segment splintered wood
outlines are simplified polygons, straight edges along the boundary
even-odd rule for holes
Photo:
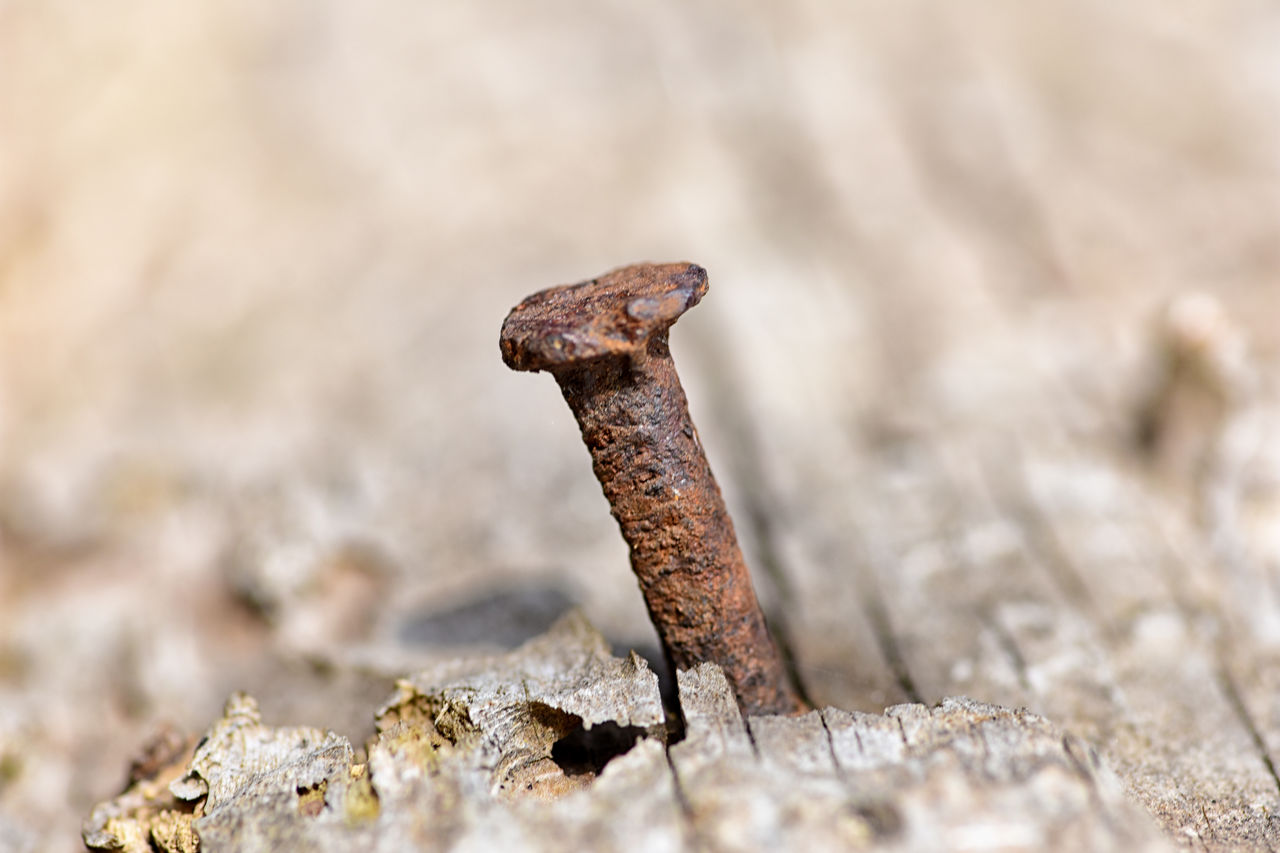
[[[785,382],[763,382],[715,400],[707,442],[727,448],[726,485],[762,601],[814,712],[799,717],[741,716],[721,670],[705,665],[679,672],[665,709],[657,677],[642,657],[616,658],[609,649],[635,647],[637,636],[602,618],[607,640],[571,608],[615,615],[636,589],[599,566],[593,537],[573,538],[562,524],[591,517],[552,485],[556,512],[530,512],[531,524],[552,523],[517,565],[555,564],[554,582],[514,589],[501,561],[452,551],[448,582],[431,590],[479,595],[381,614],[382,631],[360,640],[341,631],[304,650],[331,675],[394,676],[399,685],[378,711],[366,691],[258,682],[266,707],[335,708],[356,701],[377,730],[361,748],[328,730],[264,726],[252,699],[238,694],[198,747],[171,735],[144,750],[125,793],[93,811],[83,837],[94,849],[133,850],[877,849],[881,850],[1274,849],[1280,836],[1280,593],[1280,460],[1267,451],[1280,431],[1278,395],[1267,383],[1202,410],[1161,402],[1185,393],[1186,370],[1159,377],[1150,401],[1109,373],[1073,368],[1073,350],[1011,308],[936,360],[1003,360],[1040,350],[1046,365],[988,384],[930,375],[926,391],[846,420],[836,411],[798,424],[786,418]],[[726,361],[710,351],[693,353],[694,374],[723,379]],[[1200,439],[1188,457],[1178,436],[1189,431]],[[567,450],[556,466],[586,465]],[[603,516],[596,493],[577,495]]]
[[[360,752],[341,736],[314,728],[264,726],[254,699],[238,693],[195,750],[94,810],[84,834],[91,849],[191,853],[197,850],[271,851],[544,850],[805,849],[932,850],[1160,850],[1168,847],[1148,816],[1125,798],[1121,785],[1092,748],[1038,716],[963,699],[949,699],[932,708],[917,704],[897,705],[879,716],[828,708],[798,717],[741,717],[724,674],[708,663],[677,676],[684,737],[669,739],[656,677],[640,658],[615,659],[596,630],[573,612],[543,635],[508,655],[460,660],[406,678],[377,714],[377,733]]]

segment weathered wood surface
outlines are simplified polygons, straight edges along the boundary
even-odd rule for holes
[[[1165,850],[1170,846],[1089,746],[1033,715],[965,700],[946,700],[936,708],[900,704],[877,716],[827,709],[796,717],[742,717],[722,671],[708,663],[678,676],[684,731],[669,746],[656,677],[639,658],[612,659],[603,640],[578,614],[570,614],[546,634],[507,656],[453,662],[406,679],[378,715],[378,732],[358,759],[347,739],[314,729],[266,727],[252,698],[239,693],[195,749],[175,761],[186,773],[171,782],[173,768],[162,768],[115,801],[98,807],[85,826],[92,849],[189,853],[199,850],[662,850],[861,849],[888,850]]]
[[[578,607],[617,654],[661,662],[621,544],[554,383],[505,370],[495,345],[502,316],[528,292],[641,259],[698,261],[711,271],[710,295],[674,329],[673,346],[698,424],[771,618],[814,705],[883,717],[887,707],[959,697],[1005,709],[1033,748],[1048,725],[1094,750],[1173,844],[1212,850],[1280,847],[1280,584],[1276,411],[1280,114],[1272,40],[1276,11],[1244,0],[1168,8],[1160,1],[1057,0],[1046,4],[672,2],[552,4],[187,4],[126,0],[92,11],[53,0],[0,3],[0,670],[0,851],[80,850],[79,821],[133,778],[173,765],[238,690],[258,699],[266,734],[313,729],[337,769],[372,735],[374,711],[406,675],[517,648]],[[901,777],[910,826],[961,831],[929,783]],[[811,718],[766,759],[826,775]],[[685,843],[693,827],[683,807],[621,817]],[[647,763],[600,798],[702,777],[697,769],[649,776]],[[997,796],[961,755],[950,795]],[[1103,786],[1094,770],[1069,780],[1063,799]],[[772,829],[722,820],[701,826],[709,834]],[[855,791],[847,767],[814,789]],[[1025,777],[1026,815],[1036,816],[1038,782]],[[855,809],[846,829],[889,825]],[[756,749],[778,732],[751,722]]]

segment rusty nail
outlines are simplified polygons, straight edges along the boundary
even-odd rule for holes
[[[550,288],[526,298],[505,318],[500,341],[504,362],[514,370],[551,372],[581,428],[597,477],[630,549],[632,565],[669,662],[682,671],[708,660],[722,667],[744,713],[795,713],[805,708],[786,675],[786,669],[766,626],[730,518],[688,412],[687,402],[668,349],[668,329],[685,311],[697,304],[708,289],[706,270],[694,264],[677,264],[628,266],[583,283]]]

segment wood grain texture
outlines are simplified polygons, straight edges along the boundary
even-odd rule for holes
[[[670,745],[660,724],[642,729],[657,701],[656,679],[641,665],[600,654],[600,637],[576,614],[508,656],[468,661],[414,675],[380,711],[378,732],[359,761],[346,738],[312,729],[264,727],[255,701],[242,694],[233,698],[168,792],[187,808],[163,809],[140,802],[146,782],[95,811],[85,832],[92,849],[192,851],[193,832],[203,850],[489,850],[854,849],[908,851],[946,849],[1055,850],[1169,850],[1148,816],[1129,800],[1096,751],[1042,718],[964,699],[948,699],[935,708],[900,704],[877,716],[828,708],[798,717],[743,717],[723,672],[710,663],[678,675],[685,736]],[[622,750],[591,771],[573,770],[556,746],[593,727],[631,727],[635,732]]]
[[[1089,746],[1172,842],[1197,851],[1280,848],[1280,459],[1280,287],[1280,94],[1274,44],[1280,10],[1255,0],[1184,4],[1171,16],[1166,0],[952,3],[719,0],[313,3],[9,0],[0,3],[0,738],[0,852],[81,851],[80,820],[129,781],[158,845],[191,846],[192,804],[168,788],[231,695],[254,696],[262,721],[223,729],[293,750],[297,737],[331,745],[330,770],[352,758],[349,773],[260,792],[327,827],[335,808],[377,823],[369,770],[383,765],[423,813],[444,815],[420,842],[487,845],[553,830],[570,846],[599,847],[641,835],[662,849],[797,832],[769,801],[742,820],[714,791],[765,791],[807,828],[819,821],[772,773],[820,803],[856,802],[819,831],[843,844],[884,844],[905,813],[852,793],[884,749],[915,762],[888,707],[918,704],[943,721],[947,696],[1012,710],[976,727],[1036,731],[1038,718]],[[526,293],[624,264],[680,258],[705,266],[712,288],[670,337],[688,399],[771,627],[836,748],[828,768],[814,719],[744,723],[753,759],[723,726],[723,767],[644,737],[587,785],[539,752],[595,707],[555,713],[575,681],[537,713],[505,717],[533,746],[497,774],[559,798],[518,803],[493,794],[495,767],[427,778],[393,768],[455,747],[409,716],[379,733],[376,712],[402,679],[421,711],[450,684],[411,676],[470,661],[489,667],[579,609],[622,662],[634,648],[655,672],[669,709],[678,695],[570,413],[549,378],[510,374],[497,348],[501,319]],[[967,836],[935,806],[1008,795],[1009,811],[1038,816],[1045,779],[1028,771],[1000,795],[963,754],[974,738],[922,740],[958,768],[956,791],[904,780],[899,799],[928,826]],[[864,755],[840,748],[830,707],[857,715]],[[588,770],[603,746],[571,738],[556,757]],[[1079,794],[1102,782],[1071,775],[1056,753],[1046,773]],[[483,684],[500,709],[524,686]],[[1033,819],[1007,837],[1026,840],[1050,825]],[[590,803],[612,803],[612,824],[594,819]],[[476,669],[446,680],[480,690]],[[371,737],[395,747],[360,755]]]

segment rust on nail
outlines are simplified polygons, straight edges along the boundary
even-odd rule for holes
[[[686,399],[667,346],[670,326],[708,292],[706,271],[693,263],[628,266],[583,283],[550,288],[531,295],[512,310],[503,324],[500,343],[504,362],[514,370],[551,372],[581,428],[597,477],[630,549],[632,566],[668,659],[679,670],[710,660],[722,668],[747,714],[794,713],[806,708],[789,682],[782,659],[768,632],[730,518],[688,412]]]

